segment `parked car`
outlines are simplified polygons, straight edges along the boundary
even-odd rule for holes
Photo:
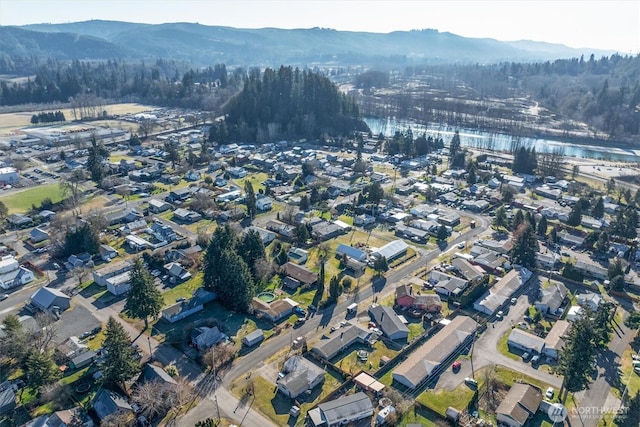
[[[470,386],[475,388],[476,387],[478,386],[478,382],[474,379],[469,377],[466,377],[464,380],[465,383]]]
[[[512,297],[510,301],[512,305],[515,305],[517,302],[517,298],[514,297],[513,299]]]
[[[295,313],[300,316],[306,316],[306,311],[300,307],[295,307],[294,310]]]
[[[536,355],[531,358],[531,363],[533,366],[537,366],[540,362],[540,356],[538,355]]]
[[[0,294],[0,301],[2,301],[6,300],[9,296],[6,294]]]
[[[496,315],[496,320],[502,320],[504,316],[504,312],[502,311],[498,311]]]
[[[461,362],[459,361],[455,361],[452,365],[452,370],[455,372],[459,371],[461,367]]]
[[[523,330],[528,330],[529,327],[527,323],[522,321],[520,322],[518,322],[517,327]]]
[[[545,397],[549,399],[552,399],[553,397],[555,392],[553,388],[552,387],[548,387],[545,393]]]
[[[528,352],[526,352],[522,354],[522,359],[525,363],[526,362],[531,358],[531,354]]]
[[[526,315],[522,318],[528,323],[533,323],[533,318],[529,317],[531,316]]]

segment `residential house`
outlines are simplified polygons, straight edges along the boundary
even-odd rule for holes
[[[312,348],[312,352],[315,356],[325,360],[329,360],[349,348],[352,344],[359,343],[369,345],[373,345],[377,339],[377,336],[371,332],[363,329],[356,325],[350,323],[337,331],[327,340],[321,340],[317,345]]]
[[[171,208],[171,204],[165,201],[154,199],[152,199],[148,201],[148,203],[149,211],[155,214],[158,214],[166,211],[170,209]]]
[[[133,414],[133,409],[126,398],[119,394],[113,391],[102,388],[100,388],[93,399],[93,409],[98,417],[101,421],[108,417],[113,415],[116,416],[122,414],[130,413]]]
[[[165,199],[168,203],[184,202],[191,197],[192,193],[192,189],[188,187],[182,188],[170,191],[169,195]]]
[[[154,221],[151,225],[146,231],[150,234],[154,236],[158,241],[163,242],[171,242],[177,239],[178,236],[172,227],[159,221]]]
[[[94,422],[81,406],[76,406],[76,407],[64,410],[57,411],[51,414],[43,415],[33,419],[21,427],[94,427]]]
[[[408,327],[404,324],[400,318],[391,307],[373,304],[369,307],[368,312],[372,320],[375,322],[386,337],[392,340],[406,340],[408,337],[409,331]]]
[[[148,382],[153,382],[155,381],[165,385],[176,386],[178,382],[161,367],[148,363],[144,365],[144,366],[140,375],[138,379],[138,384],[144,384]]]
[[[571,306],[567,312],[566,319],[567,321],[572,322],[577,320],[581,318],[584,314],[584,310],[581,306],[575,305],[577,306]]]
[[[190,181],[192,182],[197,181],[201,178],[201,176],[200,172],[196,171],[190,171],[185,174],[185,180]]]
[[[473,304],[474,309],[490,316],[492,315],[511,298],[513,294],[531,278],[532,273],[524,267],[520,269],[513,269],[503,277],[495,284]]]
[[[543,350],[543,354],[553,359],[557,360],[560,352],[564,344],[564,338],[568,333],[571,326],[571,322],[567,320],[558,320],[553,326],[545,338],[545,345]]]
[[[132,265],[128,262],[123,260],[106,266],[94,271],[93,274],[93,278],[94,282],[100,286],[108,286],[108,279],[112,278],[121,274],[128,272],[132,269]]]
[[[29,283],[35,279],[34,273],[30,270],[20,265],[17,259],[11,255],[5,255],[0,258],[0,288],[7,290],[19,286]]]
[[[609,273],[607,269],[591,262],[587,262],[580,259],[578,259],[574,265],[573,268],[588,277],[601,280],[609,280]]]
[[[223,341],[228,340],[228,336],[221,332],[217,326],[211,327],[201,326],[193,329],[191,335],[191,340],[197,349],[201,351],[205,351]]]
[[[396,304],[401,307],[411,308],[425,311],[429,313],[437,313],[441,311],[442,305],[440,297],[435,294],[414,294],[412,286],[405,284],[396,287]]]
[[[124,224],[142,219],[143,213],[134,208],[128,208],[122,210],[110,213],[105,216],[107,222],[110,226],[120,224]]]
[[[177,262],[182,261],[186,263],[191,262],[191,260],[194,256],[198,256],[202,252],[202,248],[198,245],[194,245],[187,248],[179,249],[170,249],[166,251],[164,255],[166,260],[170,262]]]
[[[338,225],[332,222],[322,221],[317,223],[312,226],[312,235],[319,240],[323,241],[331,239],[344,234],[344,229]]]
[[[436,375],[441,371],[443,363],[456,351],[472,342],[478,324],[469,316],[457,316],[427,341],[413,352],[392,371],[393,380],[413,390],[420,386],[430,375]]]
[[[169,276],[173,278],[177,281],[182,282],[188,280],[192,276],[190,272],[186,269],[178,262],[171,262],[163,266],[167,272]]]
[[[49,239],[49,235],[48,231],[44,229],[39,227],[35,227],[30,233],[29,240],[33,243],[39,243]]]
[[[498,422],[510,427],[523,427],[529,419],[534,417],[539,408],[542,401],[542,394],[540,390],[528,384],[522,383],[514,383],[511,387],[509,391],[504,397],[496,410],[496,418]]]
[[[294,308],[300,304],[288,298],[276,300],[270,303],[265,302],[256,297],[254,297],[252,301],[252,306],[255,314],[260,317],[260,316],[274,323],[279,321],[289,316],[293,313]]]
[[[316,283],[318,279],[318,274],[304,267],[290,262],[288,262],[283,265],[282,269],[285,276],[283,283],[286,288],[295,289],[300,286],[309,287]]]
[[[227,171],[232,178],[237,178],[237,179],[246,177],[248,172],[242,167],[229,167],[228,166]]]
[[[7,216],[7,221],[12,228],[22,228],[27,226],[31,224],[33,220],[28,216],[23,214],[15,213]]]
[[[173,213],[173,218],[183,222],[193,223],[198,221],[202,219],[202,215],[196,212],[187,209],[181,208],[177,208]]]
[[[137,232],[146,228],[147,228],[147,224],[146,220],[142,219],[135,221],[125,224],[124,226],[120,228],[121,234],[126,235]]]
[[[582,246],[584,243],[584,237],[576,235],[571,234],[566,231],[562,231],[558,233],[558,237],[561,243],[578,247]]]
[[[587,308],[593,312],[597,311],[598,308],[603,301],[601,295],[591,292],[586,292],[588,293],[577,294],[576,299],[579,306]]]
[[[276,234],[274,232],[255,226],[251,226],[246,229],[245,229],[244,233],[251,231],[258,233],[265,247],[271,243],[276,238]]]
[[[540,252],[536,253],[536,259],[538,266],[545,269],[552,270],[556,268],[560,262],[561,258],[557,253],[550,251],[545,252]]]
[[[54,288],[42,287],[35,292],[31,297],[31,304],[40,310],[47,312],[55,310],[56,308],[61,311],[67,310],[70,306],[71,297],[59,290]]]
[[[473,265],[472,263],[467,260],[463,258],[456,258],[451,261],[452,265],[459,274],[470,283],[475,284],[481,281],[485,274],[484,270],[481,267]]]
[[[469,286],[469,282],[463,279],[442,272],[437,270],[432,270],[429,276],[429,282],[434,285],[435,292],[441,295],[449,297],[450,296],[458,296]]]
[[[272,199],[268,197],[258,197],[256,201],[256,208],[261,211],[267,211],[271,209],[272,209]]]
[[[295,355],[286,360],[283,365],[282,372],[284,376],[277,379],[276,384],[279,391],[288,397],[294,399],[306,392],[311,390],[319,385],[323,384],[325,379],[325,373],[323,369],[301,356]]]
[[[308,416],[314,427],[334,427],[341,426],[361,420],[372,416],[374,412],[374,407],[369,397],[364,392],[358,392],[348,396],[343,396],[337,399],[317,405],[319,406],[313,409],[308,412]]]
[[[295,247],[291,247],[287,253],[289,258],[290,259],[297,264],[303,264],[307,261],[308,257],[308,251],[305,250],[301,248]]]
[[[292,238],[295,230],[295,226],[287,224],[277,220],[269,220],[266,225],[267,230],[272,231],[286,238]]]
[[[12,385],[9,381],[5,381],[0,384],[0,416],[12,413],[16,407],[16,395]]]
[[[513,328],[508,336],[507,343],[510,348],[513,348],[523,352],[528,352],[534,354],[542,354],[545,347],[545,339],[526,331],[524,331],[518,328]]]
[[[376,220],[375,217],[367,214],[361,214],[355,216],[353,221],[354,225],[359,226],[366,227],[375,224]]]
[[[118,253],[115,249],[110,246],[105,244],[101,244],[99,247],[99,255],[102,260],[106,262],[108,262],[117,257]]]
[[[564,284],[558,282],[554,282],[545,288],[540,289],[539,297],[534,306],[543,313],[550,313],[557,316],[559,310],[568,294],[568,290]]]
[[[494,274],[502,272],[504,266],[508,261],[506,257],[499,253],[477,245],[474,245],[471,249],[470,254],[474,256],[473,263],[479,266],[488,272]]]
[[[192,297],[184,301],[178,302],[164,309],[161,315],[163,319],[170,323],[174,323],[200,311],[202,311],[205,303],[212,301],[217,297],[215,293],[207,291],[202,288],[199,288],[194,292]]]

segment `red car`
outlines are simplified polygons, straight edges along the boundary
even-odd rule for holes
[[[454,372],[459,370],[461,367],[461,362],[459,361],[457,361],[452,364],[452,368]]]

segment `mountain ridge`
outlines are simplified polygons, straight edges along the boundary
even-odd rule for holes
[[[88,59],[130,58],[153,59],[161,58],[188,61],[198,65],[209,65],[223,62],[232,66],[263,66],[329,64],[344,66],[390,66],[389,61],[394,60],[393,66],[423,63],[492,63],[508,61],[531,62],[592,55],[603,56],[614,54],[614,50],[577,49],[558,44],[525,40],[508,42],[487,38],[471,38],[432,29],[400,31],[385,33],[346,31],[318,27],[293,29],[268,27],[255,29],[205,25],[183,22],[156,24],[143,24],[121,21],[91,20],[61,24],[34,24],[18,27],[0,27],[18,46],[28,43],[33,54],[41,56],[56,54],[63,58],[80,59],[81,53]],[[76,34],[81,42],[94,47],[77,50],[77,46],[63,44],[53,51],[40,34],[50,34],[51,39],[59,38],[68,41],[71,34]],[[15,53],[6,43],[0,43],[0,54],[11,55]],[[70,34],[63,37],[53,34]]]

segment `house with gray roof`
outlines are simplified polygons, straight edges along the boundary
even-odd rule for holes
[[[391,307],[373,304],[368,308],[369,315],[386,337],[392,340],[405,340],[408,338],[409,330],[399,317]]]
[[[57,289],[46,287],[42,287],[35,292],[31,297],[31,303],[39,309],[46,312],[50,311],[56,307],[63,311],[69,308],[71,297],[65,294],[61,291]]]
[[[529,352],[535,354],[542,354],[545,347],[545,339],[538,336],[518,328],[513,328],[508,336],[507,343],[509,347],[525,352]]]
[[[93,408],[96,414],[101,421],[110,416],[111,415],[116,415],[128,413],[133,413],[133,409],[125,397],[113,391],[101,388],[96,394],[93,400]]]
[[[539,297],[535,304],[535,308],[545,313],[557,314],[558,309],[561,307],[567,296],[568,290],[565,285],[559,282],[555,282],[544,288],[540,289]]]
[[[436,375],[442,369],[442,365],[449,357],[453,353],[460,348],[469,344],[473,339],[478,324],[470,317],[466,316],[457,316],[439,331],[413,352],[400,364],[393,370],[392,375],[393,380],[413,390],[421,385],[432,375]]]
[[[326,340],[322,340],[315,346],[312,349],[313,354],[322,359],[329,360],[349,348],[352,344],[359,343],[369,345],[373,345],[378,338],[372,332],[365,330],[354,324],[349,323],[344,327],[339,329],[331,336]]]
[[[223,341],[228,340],[228,336],[220,331],[217,326],[211,327],[202,326],[194,328],[191,334],[191,340],[198,350],[205,351],[217,344]]]
[[[524,267],[520,269],[513,269],[503,277],[495,284],[472,305],[474,309],[490,316],[494,314],[506,301],[510,299],[515,292],[531,278],[532,273]]]
[[[276,383],[278,390],[286,396],[293,399],[323,383],[325,379],[325,371],[312,362],[299,355],[296,355],[291,357],[284,362],[282,371],[285,375],[277,379]]]
[[[314,427],[335,427],[344,425],[358,421],[372,416],[374,412],[374,407],[369,397],[364,392],[358,392],[348,396],[343,396],[337,399],[317,405],[319,406],[313,409],[308,412],[309,419]]]
[[[529,419],[534,417],[539,408],[542,401],[542,394],[540,390],[528,384],[522,383],[514,383],[507,394],[504,397],[496,410],[496,417],[498,422],[510,427],[523,427]]]
[[[360,262],[365,262],[367,258],[367,253],[364,251],[342,243],[340,243],[336,250],[336,256],[340,258],[346,255],[348,258],[353,259]]]
[[[377,249],[372,252],[372,256],[375,258],[385,257],[388,262],[389,262],[404,255],[407,251],[408,247],[407,243],[402,240],[395,240]]]
[[[172,385],[178,385],[175,379],[165,371],[162,367],[147,363],[143,368],[141,373],[138,379],[138,383],[143,384],[149,382],[158,381],[163,384]]]
[[[16,405],[16,395],[14,390],[11,384],[7,381],[0,383],[0,416],[11,413],[15,409]]]

